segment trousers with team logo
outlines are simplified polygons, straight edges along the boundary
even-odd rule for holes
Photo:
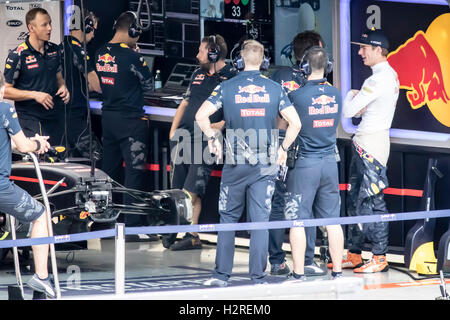
[[[382,190],[387,186],[386,169],[374,159],[370,161],[365,157],[361,157],[354,147],[352,147],[352,158],[349,169],[349,188],[346,199],[347,213],[348,216],[370,215],[379,215],[388,213]],[[375,222],[361,224],[362,229],[357,225],[349,225],[347,231],[347,246],[350,252],[355,253],[360,253],[363,249],[366,239],[371,243],[373,255],[385,255],[388,249],[388,239],[389,233],[388,226],[388,222]],[[373,192],[373,185],[380,185],[375,192]]]
[[[219,205],[220,223],[238,223],[246,206],[250,222],[268,222],[270,214],[273,194],[275,187],[276,167],[274,168],[267,165],[258,164],[253,166],[249,164],[228,165],[226,163],[223,168],[220,188]],[[268,246],[268,229],[262,230],[252,230],[250,233],[249,270],[250,278],[256,282],[266,276],[265,270],[267,266]],[[216,265],[214,272],[213,277],[227,281],[231,275],[234,261],[235,243],[235,231],[224,231],[218,233],[216,257],[215,261]]]

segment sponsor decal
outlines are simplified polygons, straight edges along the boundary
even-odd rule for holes
[[[72,40],[71,43],[78,46],[79,47],[81,47],[81,44],[75,40]]]
[[[10,20],[6,22],[6,25],[10,27],[18,27],[22,25],[23,24],[22,21],[18,20]]]
[[[296,82],[292,80],[290,81],[282,81],[282,87],[289,91],[290,92],[294,91],[300,88],[300,85]]]
[[[29,35],[29,32],[21,32],[17,38],[17,41],[25,41]]]
[[[263,86],[263,87],[251,84],[252,85],[250,85],[243,87],[239,86],[239,92],[237,93],[246,93],[251,94],[262,93],[266,93],[265,86]]]
[[[321,120],[314,120],[313,123],[313,128],[317,128],[332,127],[334,126],[334,119],[325,119]]]
[[[6,5],[6,9],[9,11],[22,11],[26,10],[24,8],[20,6],[16,6]]]
[[[101,80],[103,84],[110,85],[114,85],[114,82],[115,84],[114,78],[108,77],[101,77]]]
[[[85,220],[90,214],[90,213],[86,211],[82,211],[79,216],[79,217],[81,220]]]
[[[266,92],[265,86],[259,86],[252,84],[243,87],[239,86],[239,90],[237,95],[235,95],[235,103],[239,104],[246,103],[269,103],[270,101],[270,96]],[[245,97],[240,94],[243,93],[249,94],[249,95]],[[262,96],[258,95],[257,93],[266,93]]]
[[[263,108],[259,108],[261,109],[241,109],[241,117],[264,117],[265,115],[265,109]]]
[[[12,68],[11,65],[7,64],[5,66],[6,69],[11,69]]]
[[[195,78],[194,80],[199,80],[200,81],[204,80],[205,76],[204,74],[198,74]]]
[[[50,57],[57,55],[57,51],[53,52],[50,52],[46,54]]]
[[[33,4],[29,4],[29,9],[37,8],[41,8],[43,6],[41,4],[31,3]]]
[[[39,64],[37,63],[30,65],[27,66],[27,69],[33,69],[39,67]]]
[[[333,106],[327,105],[322,105],[322,107],[318,108],[311,106],[308,109],[309,115],[318,115],[329,114],[333,114],[338,112],[338,104],[334,104]]]
[[[312,104],[315,105],[327,105],[332,103],[334,104],[336,103],[335,98],[335,96],[331,97],[326,95],[322,95],[317,98],[312,98]]]
[[[116,63],[115,65],[115,57],[110,55],[111,54],[106,53],[106,54],[98,56],[98,62],[103,62],[103,66],[102,66],[98,63],[96,65],[97,71],[101,72],[116,73],[118,72],[118,67]],[[109,64],[113,64],[112,66]]]
[[[450,104],[450,56],[448,48],[449,43],[448,36],[448,27],[450,24],[450,13],[445,13],[434,19],[425,31],[419,30],[415,33],[413,37],[408,39],[394,51],[388,55],[388,62],[397,73],[399,82],[399,88],[406,90],[406,97],[410,107],[414,110],[427,106],[436,120],[445,126],[450,128],[450,112],[448,112]]]
[[[34,55],[30,55],[26,57],[26,64],[35,63],[37,62],[37,60],[35,56]]]
[[[28,49],[28,45],[27,47],[26,43],[23,43],[19,45],[14,52],[15,54],[19,54],[20,55],[22,51]]]

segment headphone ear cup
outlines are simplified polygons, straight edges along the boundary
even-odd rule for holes
[[[94,31],[94,22],[90,17],[86,17],[85,20],[85,34],[90,33]]]
[[[238,54],[233,61],[233,64],[236,69],[240,71],[241,71],[245,68],[245,64],[243,59],[241,55],[239,54]]]
[[[220,55],[220,51],[218,47],[216,46],[211,46],[208,50],[208,61],[211,63],[215,63],[219,61]]]
[[[331,59],[327,61],[327,65],[325,71],[325,73],[326,75],[331,73],[333,69],[333,60]]]
[[[311,69],[308,61],[303,60],[300,65],[300,70],[307,76],[309,76],[310,75],[312,71]]]
[[[260,67],[261,70],[266,71],[269,69],[270,65],[270,58],[268,58],[268,57],[264,55],[263,60]]]

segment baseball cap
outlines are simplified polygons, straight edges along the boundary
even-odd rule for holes
[[[351,41],[352,44],[363,45],[379,46],[382,48],[389,49],[389,42],[387,37],[382,30],[371,28],[373,29],[367,31],[362,34],[359,42],[354,41],[356,42]]]

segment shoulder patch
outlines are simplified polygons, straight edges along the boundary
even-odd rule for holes
[[[74,40],[72,40],[71,43],[78,46],[79,47],[81,47],[81,45],[78,41]]]

